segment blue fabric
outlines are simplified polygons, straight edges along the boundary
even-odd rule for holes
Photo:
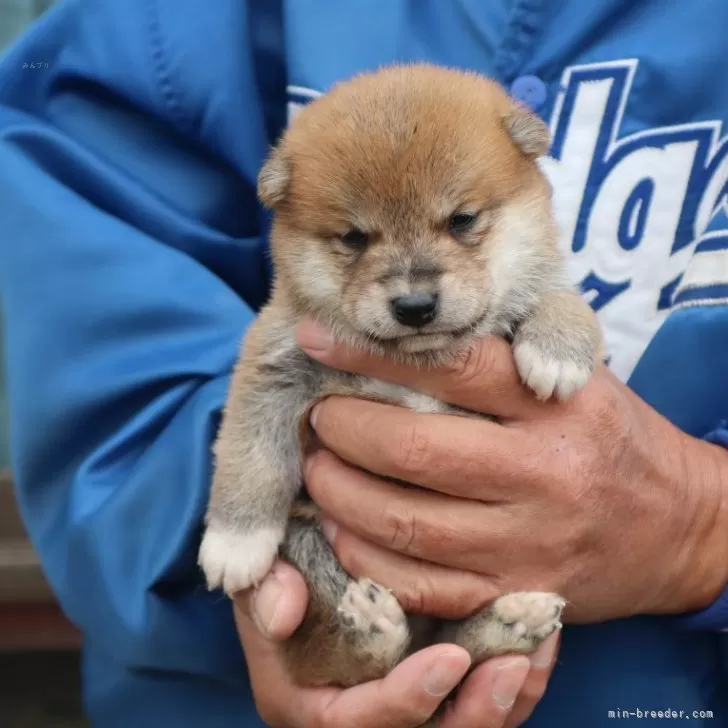
[[[609,728],[621,719],[639,719],[639,723],[666,723],[659,716],[646,715],[647,711],[683,711],[691,726],[725,726],[728,713],[728,694],[725,669],[726,637],[706,633],[676,632],[670,620],[641,617],[589,626],[569,626],[565,628],[558,663],[543,699],[537,706],[533,716],[526,724],[530,728]]]
[[[5,383],[4,369],[3,342],[0,336],[0,470],[9,468],[10,464],[10,451],[9,438],[8,415],[8,407]],[[2,334],[3,322],[2,311],[0,311],[0,334]]]
[[[381,0],[320,3],[315,0],[218,0],[213,7],[191,0],[64,0],[5,55],[0,68],[0,293],[7,320],[6,340],[13,460],[23,514],[60,602],[86,635],[85,702],[94,726],[256,726],[243,660],[227,602],[205,592],[194,561],[210,476],[210,450],[240,337],[269,292],[270,266],[265,243],[269,220],[255,203],[255,178],[268,147],[296,107],[350,74],[394,61],[425,60],[487,72],[510,86],[526,74],[545,83],[544,118],[551,120],[554,140],[544,169],[554,182],[555,203],[575,277],[605,326],[613,369],[643,397],[690,434],[709,438],[728,416],[728,363],[725,187],[728,146],[722,139],[728,114],[726,23],[728,6],[723,0],[551,2],[544,0]],[[564,649],[548,693],[528,726],[579,728],[614,725],[607,711],[645,709],[710,710],[725,721],[727,636],[713,632],[717,607],[690,618],[695,631],[677,630],[675,620],[643,618],[564,630]],[[693,717],[693,726],[719,724]]]
[[[96,645],[87,644],[84,651],[82,674],[85,687],[84,702],[93,725],[102,728],[162,728],[167,726],[225,728],[264,728],[264,724],[256,712],[249,686],[243,673],[234,680],[212,680],[181,674],[175,671],[163,670],[130,669],[129,665],[116,659],[113,654],[96,649]]]

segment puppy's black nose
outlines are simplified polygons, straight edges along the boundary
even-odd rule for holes
[[[391,308],[395,319],[403,325],[415,328],[420,328],[431,322],[436,318],[438,299],[436,294],[428,293],[413,293],[392,299],[391,304]]]

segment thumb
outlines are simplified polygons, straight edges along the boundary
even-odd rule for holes
[[[470,667],[471,661],[467,651],[454,645],[442,644],[429,647],[408,657],[383,679],[365,683],[332,694],[326,691],[310,691],[302,695],[300,706],[305,725],[336,726],[356,726],[360,728],[412,728],[423,725],[433,714],[440,704],[459,683]]]
[[[285,640],[293,634],[303,620],[308,602],[308,590],[302,575],[290,564],[279,560],[256,589],[241,592],[234,597],[235,604],[241,611],[249,616],[263,635],[275,641]]]

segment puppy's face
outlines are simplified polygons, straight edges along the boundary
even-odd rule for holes
[[[409,354],[449,348],[470,335],[505,326],[527,310],[542,278],[553,267],[554,241],[548,186],[533,161],[547,146],[547,131],[541,121],[516,106],[499,87],[481,77],[424,65],[389,69],[344,83],[300,112],[261,172],[259,190],[262,201],[276,210],[272,243],[279,284],[302,313],[313,313],[346,336],[377,349]]]

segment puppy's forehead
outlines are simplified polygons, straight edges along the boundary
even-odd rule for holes
[[[524,161],[509,137],[502,120],[509,102],[502,90],[484,78],[436,68],[400,68],[354,79],[315,101],[294,119],[285,142],[292,162],[292,197],[335,208],[365,207],[378,212],[387,206],[395,216],[416,207],[468,203],[467,196],[509,195]]]

